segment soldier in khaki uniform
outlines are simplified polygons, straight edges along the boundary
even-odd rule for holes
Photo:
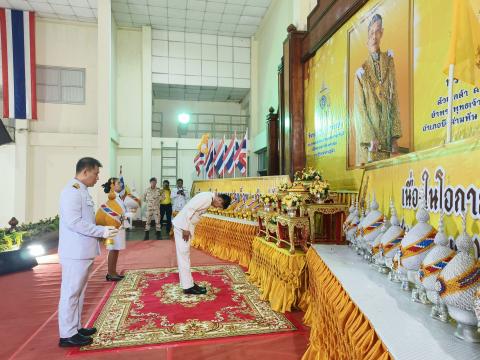
[[[160,238],[160,232],[161,228],[160,219],[160,202],[163,200],[164,196],[160,189],[156,187],[157,183],[157,179],[154,177],[150,179],[150,186],[145,192],[143,196],[143,200],[146,205],[146,221],[144,241],[149,239],[150,224],[153,217],[156,228],[156,235],[159,240]]]
[[[398,140],[402,135],[393,54],[392,50],[383,53],[380,48],[380,42],[383,35],[383,20],[379,14],[375,14],[370,21],[368,27],[368,38],[367,45],[370,55],[357,71],[354,80],[354,112],[356,140],[356,164],[360,165],[369,162],[385,159],[398,152]]]

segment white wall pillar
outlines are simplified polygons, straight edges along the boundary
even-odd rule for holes
[[[251,78],[250,101],[250,119],[249,130],[250,144],[249,155],[250,153],[249,162],[249,176],[257,176],[258,164],[258,160],[255,151],[258,150],[255,146],[257,139],[255,139],[259,136],[259,130],[261,127],[259,123],[263,120],[259,113],[259,102],[258,63],[258,41],[252,36],[251,43]]]
[[[29,156],[28,145],[29,141],[28,124],[28,120],[17,120],[15,126],[16,126],[15,141],[15,181],[14,214],[10,214],[19,220],[20,224],[31,220],[27,204],[29,192],[29,188],[31,185],[29,179]]]
[[[105,181],[109,177],[115,173],[111,163],[112,157],[111,133],[112,113],[112,96],[113,92],[112,85],[112,25],[111,0],[103,0],[98,2],[98,46],[97,53],[98,63],[97,67],[98,71],[97,77],[98,87],[98,99],[97,112],[98,116],[97,121],[98,126],[97,141],[97,155],[98,159],[103,165],[103,169],[101,172],[101,181]]]
[[[150,26],[143,26],[142,29],[142,147],[142,178],[144,183],[137,187],[143,191],[146,185],[146,181],[152,176],[152,64],[152,31]]]
[[[293,17],[293,23],[297,28],[297,30],[301,31],[305,31],[307,28],[307,18],[312,9],[316,6],[318,0],[296,0],[292,2],[293,7],[292,11]]]
[[[117,48],[117,29],[113,14],[111,14],[111,49],[110,88],[110,115],[110,144],[111,148],[110,157],[110,176],[119,176],[119,167],[117,163],[117,152],[119,140],[118,138],[117,123]]]

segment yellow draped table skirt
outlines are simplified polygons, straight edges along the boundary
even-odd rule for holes
[[[360,310],[352,301],[342,286],[313,248],[310,248],[306,255],[309,280],[307,295],[308,308],[304,317],[304,322],[311,327],[310,338],[310,345],[301,360],[327,360],[331,359],[346,360],[382,360],[393,359],[368,320]]]
[[[293,255],[286,249],[278,248],[275,243],[267,242],[264,238],[256,237],[253,243],[252,257],[249,268],[249,280],[260,288],[262,300],[269,301],[273,310],[284,313],[291,310],[295,307],[305,310],[307,306],[304,300],[306,292],[306,254],[298,249]]]
[[[241,223],[210,217],[204,216],[196,226],[194,236],[192,243],[193,246],[210,254],[221,259],[239,263],[241,266],[248,267],[250,262],[252,251],[252,245],[254,238],[258,232],[258,226],[250,224]]]

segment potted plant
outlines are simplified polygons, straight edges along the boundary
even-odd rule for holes
[[[280,185],[278,188],[278,194],[279,194],[281,198],[281,196],[285,196],[290,188],[291,188],[292,184],[288,183],[289,182],[285,182],[281,184]]]
[[[277,200],[277,196],[274,194],[270,194],[272,193],[268,194],[264,194],[261,196],[261,200],[264,205],[264,210],[267,212],[271,211],[271,210],[274,206],[274,204]]]
[[[311,182],[316,181],[321,181],[322,177],[319,171],[311,167],[304,169],[300,171],[295,172],[294,177],[294,181],[303,183],[303,185],[309,186]]]
[[[296,217],[297,207],[300,205],[301,199],[295,195],[291,194],[289,194],[283,198],[283,203],[285,206],[287,210],[287,215],[291,217]]]
[[[315,202],[319,204],[323,203],[328,197],[329,187],[329,185],[327,181],[315,180],[311,185],[309,191],[314,197],[315,198]]]

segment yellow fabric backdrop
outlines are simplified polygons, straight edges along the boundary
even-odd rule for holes
[[[415,187],[424,190],[422,174],[427,169],[429,174],[428,185],[429,189],[439,186],[435,174],[438,168],[444,173],[443,191],[448,186],[456,187],[460,186],[467,190],[470,184],[480,189],[480,181],[478,177],[480,153],[480,142],[476,139],[470,139],[444,146],[415,153],[400,158],[385,160],[368,166],[365,171],[364,182],[368,181],[368,192],[371,196],[374,192],[381,209],[390,217],[389,204],[390,198],[394,201],[399,219],[404,218],[406,223],[410,225],[416,223],[415,217],[416,213],[415,209],[402,208],[402,188],[406,185],[410,172],[412,172]],[[460,214],[451,214],[444,219],[447,235],[456,237],[461,229],[461,219]],[[471,234],[478,234],[480,230],[478,224],[472,217],[472,205],[468,204],[466,208],[467,212],[467,231]],[[430,210],[430,223],[437,228],[439,213],[434,212]],[[478,202],[475,202],[478,210]],[[445,206],[445,200],[443,196],[443,201]]]
[[[397,69],[397,79],[400,84],[404,78],[411,76],[410,88],[407,93],[400,96],[400,102],[406,104],[401,110],[403,118],[409,125],[410,152],[425,150],[443,145],[446,133],[447,77],[443,71],[447,59],[452,29],[452,10],[453,0],[411,0],[409,29],[401,29],[395,26],[397,7],[405,7],[409,0],[392,0],[386,1],[370,0],[326,42],[307,63],[305,67],[305,137],[307,165],[322,170],[325,178],[330,181],[333,189],[358,189],[362,175],[362,170],[347,170],[348,120],[348,105],[349,86],[354,78],[350,70],[349,50],[358,43],[363,44],[363,40],[349,37],[356,26],[363,26],[375,11],[384,17],[384,32],[381,45],[383,51],[392,49]],[[480,134],[480,89],[458,80],[454,85],[453,119],[452,134],[454,141],[475,137]],[[479,0],[469,0],[478,19],[480,4]],[[400,62],[408,61],[407,71],[399,72]],[[400,56],[405,47],[409,47],[409,56]],[[406,133],[401,143],[408,141]],[[415,159],[406,155],[410,162]],[[407,32],[412,35],[405,40]]]
[[[268,242],[260,237],[256,237],[253,244],[252,257],[249,268],[249,280],[260,288],[262,294],[261,299],[269,301],[273,310],[283,313],[297,307],[305,311],[307,305],[305,301],[306,280],[306,258],[305,253],[297,250],[295,254],[290,254],[287,249],[278,248],[274,243]]]
[[[254,238],[258,232],[258,226],[233,222],[209,217],[202,217],[201,221],[197,224],[192,242],[193,246],[221,259],[236,262],[245,267],[249,266],[252,250],[252,245]]]
[[[391,356],[367,319],[360,310],[352,301],[339,282],[318,255],[314,249],[310,248],[306,255],[309,280],[307,300],[309,304],[304,317],[304,322],[311,327],[309,347],[301,360],[394,360]]]

